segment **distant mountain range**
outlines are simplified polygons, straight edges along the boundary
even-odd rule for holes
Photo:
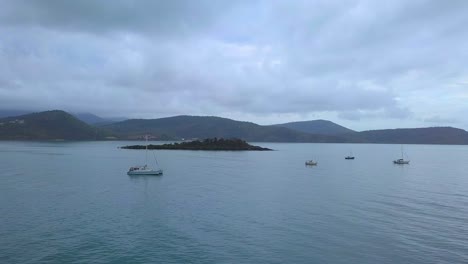
[[[468,144],[468,132],[462,129],[450,127],[429,127],[427,128],[415,128],[395,129],[375,130],[365,131],[357,133],[357,140],[365,140],[365,142],[374,143],[401,144],[462,144],[464,145]]]
[[[248,122],[237,121],[225,118],[210,116],[177,116],[173,117],[154,119],[132,119],[101,126],[104,128],[113,132],[121,138],[133,138],[147,134],[165,139],[173,139],[212,138],[216,137],[221,138],[240,138],[249,141],[294,142],[343,142],[348,139],[337,137],[333,135],[322,135],[305,133],[278,126],[262,126],[254,123]]]
[[[402,144],[468,144],[468,132],[459,128],[445,127],[413,128],[376,130],[357,132],[326,120],[316,120],[264,126],[249,122],[238,121],[214,116],[178,116],[154,119],[131,119],[118,122],[113,122],[91,114],[72,115],[63,111],[55,110],[4,118],[0,118],[0,140],[91,140],[114,139],[140,139],[147,135],[156,140],[171,140],[216,138],[238,138],[252,142],[294,142],[341,143],[379,143]],[[85,119],[88,123],[81,120]]]

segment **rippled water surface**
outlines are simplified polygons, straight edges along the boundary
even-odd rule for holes
[[[163,176],[130,177],[126,175],[127,167],[145,162],[145,151],[117,149],[126,142],[46,143],[18,142],[0,142],[0,263],[333,263],[468,263],[468,146],[407,145],[403,148],[411,161],[411,165],[393,165],[392,160],[400,157],[400,145],[328,144],[257,144],[277,150],[270,152],[157,151],[148,153],[150,158],[155,153],[164,172]],[[306,159],[316,159],[320,163],[315,167],[303,166]],[[344,160],[351,150],[356,160]]]

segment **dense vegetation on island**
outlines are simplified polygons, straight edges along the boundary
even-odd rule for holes
[[[185,142],[168,144],[156,145],[149,144],[147,149],[155,149],[178,150],[197,150],[220,151],[246,151],[244,150],[253,151],[266,151],[271,149],[261,147],[248,144],[246,141],[239,139],[208,138],[203,140],[197,140]],[[129,146],[125,146],[120,148],[127,149],[146,149],[146,145],[133,145]]]
[[[209,116],[179,116],[155,119],[133,119],[117,122],[90,114],[72,115],[63,111],[56,110],[10,117],[0,118],[0,140],[99,140],[108,139],[131,140],[142,140],[146,134],[153,140],[168,140],[172,141],[188,139],[209,138],[241,138],[250,142],[301,142],[324,143],[377,143],[400,144],[453,144],[468,145],[468,132],[462,129],[450,127],[435,127],[375,130],[356,132],[329,121],[323,120],[316,120],[264,126],[249,122],[238,121],[225,118]],[[18,110],[16,111],[0,111],[0,115],[18,114],[23,112]]]

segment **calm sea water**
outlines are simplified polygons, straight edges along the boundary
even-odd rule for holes
[[[258,144],[277,150],[270,152],[154,151],[164,172],[164,176],[130,177],[126,175],[127,167],[145,162],[145,151],[117,149],[128,142],[45,143],[19,142],[0,142],[0,263],[425,263],[468,263],[468,146],[405,145],[404,149],[411,161],[410,165],[393,165],[392,160],[400,157],[400,145],[328,144]],[[316,159],[320,163],[315,167],[303,166],[306,159]],[[351,150],[357,160],[344,160]]]

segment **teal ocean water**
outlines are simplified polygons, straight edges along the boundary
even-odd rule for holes
[[[145,151],[118,149],[129,142],[86,142],[74,143],[0,142],[0,263],[373,263],[468,263],[468,146],[407,145],[403,148],[411,161],[410,165],[393,165],[392,160],[400,157],[400,145],[334,144],[286,144],[258,143],[277,151],[258,152],[154,151],[165,173],[161,176],[130,177],[125,174],[129,166],[143,163]],[[318,166],[306,167],[303,162],[308,159],[318,160]],[[356,160],[344,160],[351,150]]]

